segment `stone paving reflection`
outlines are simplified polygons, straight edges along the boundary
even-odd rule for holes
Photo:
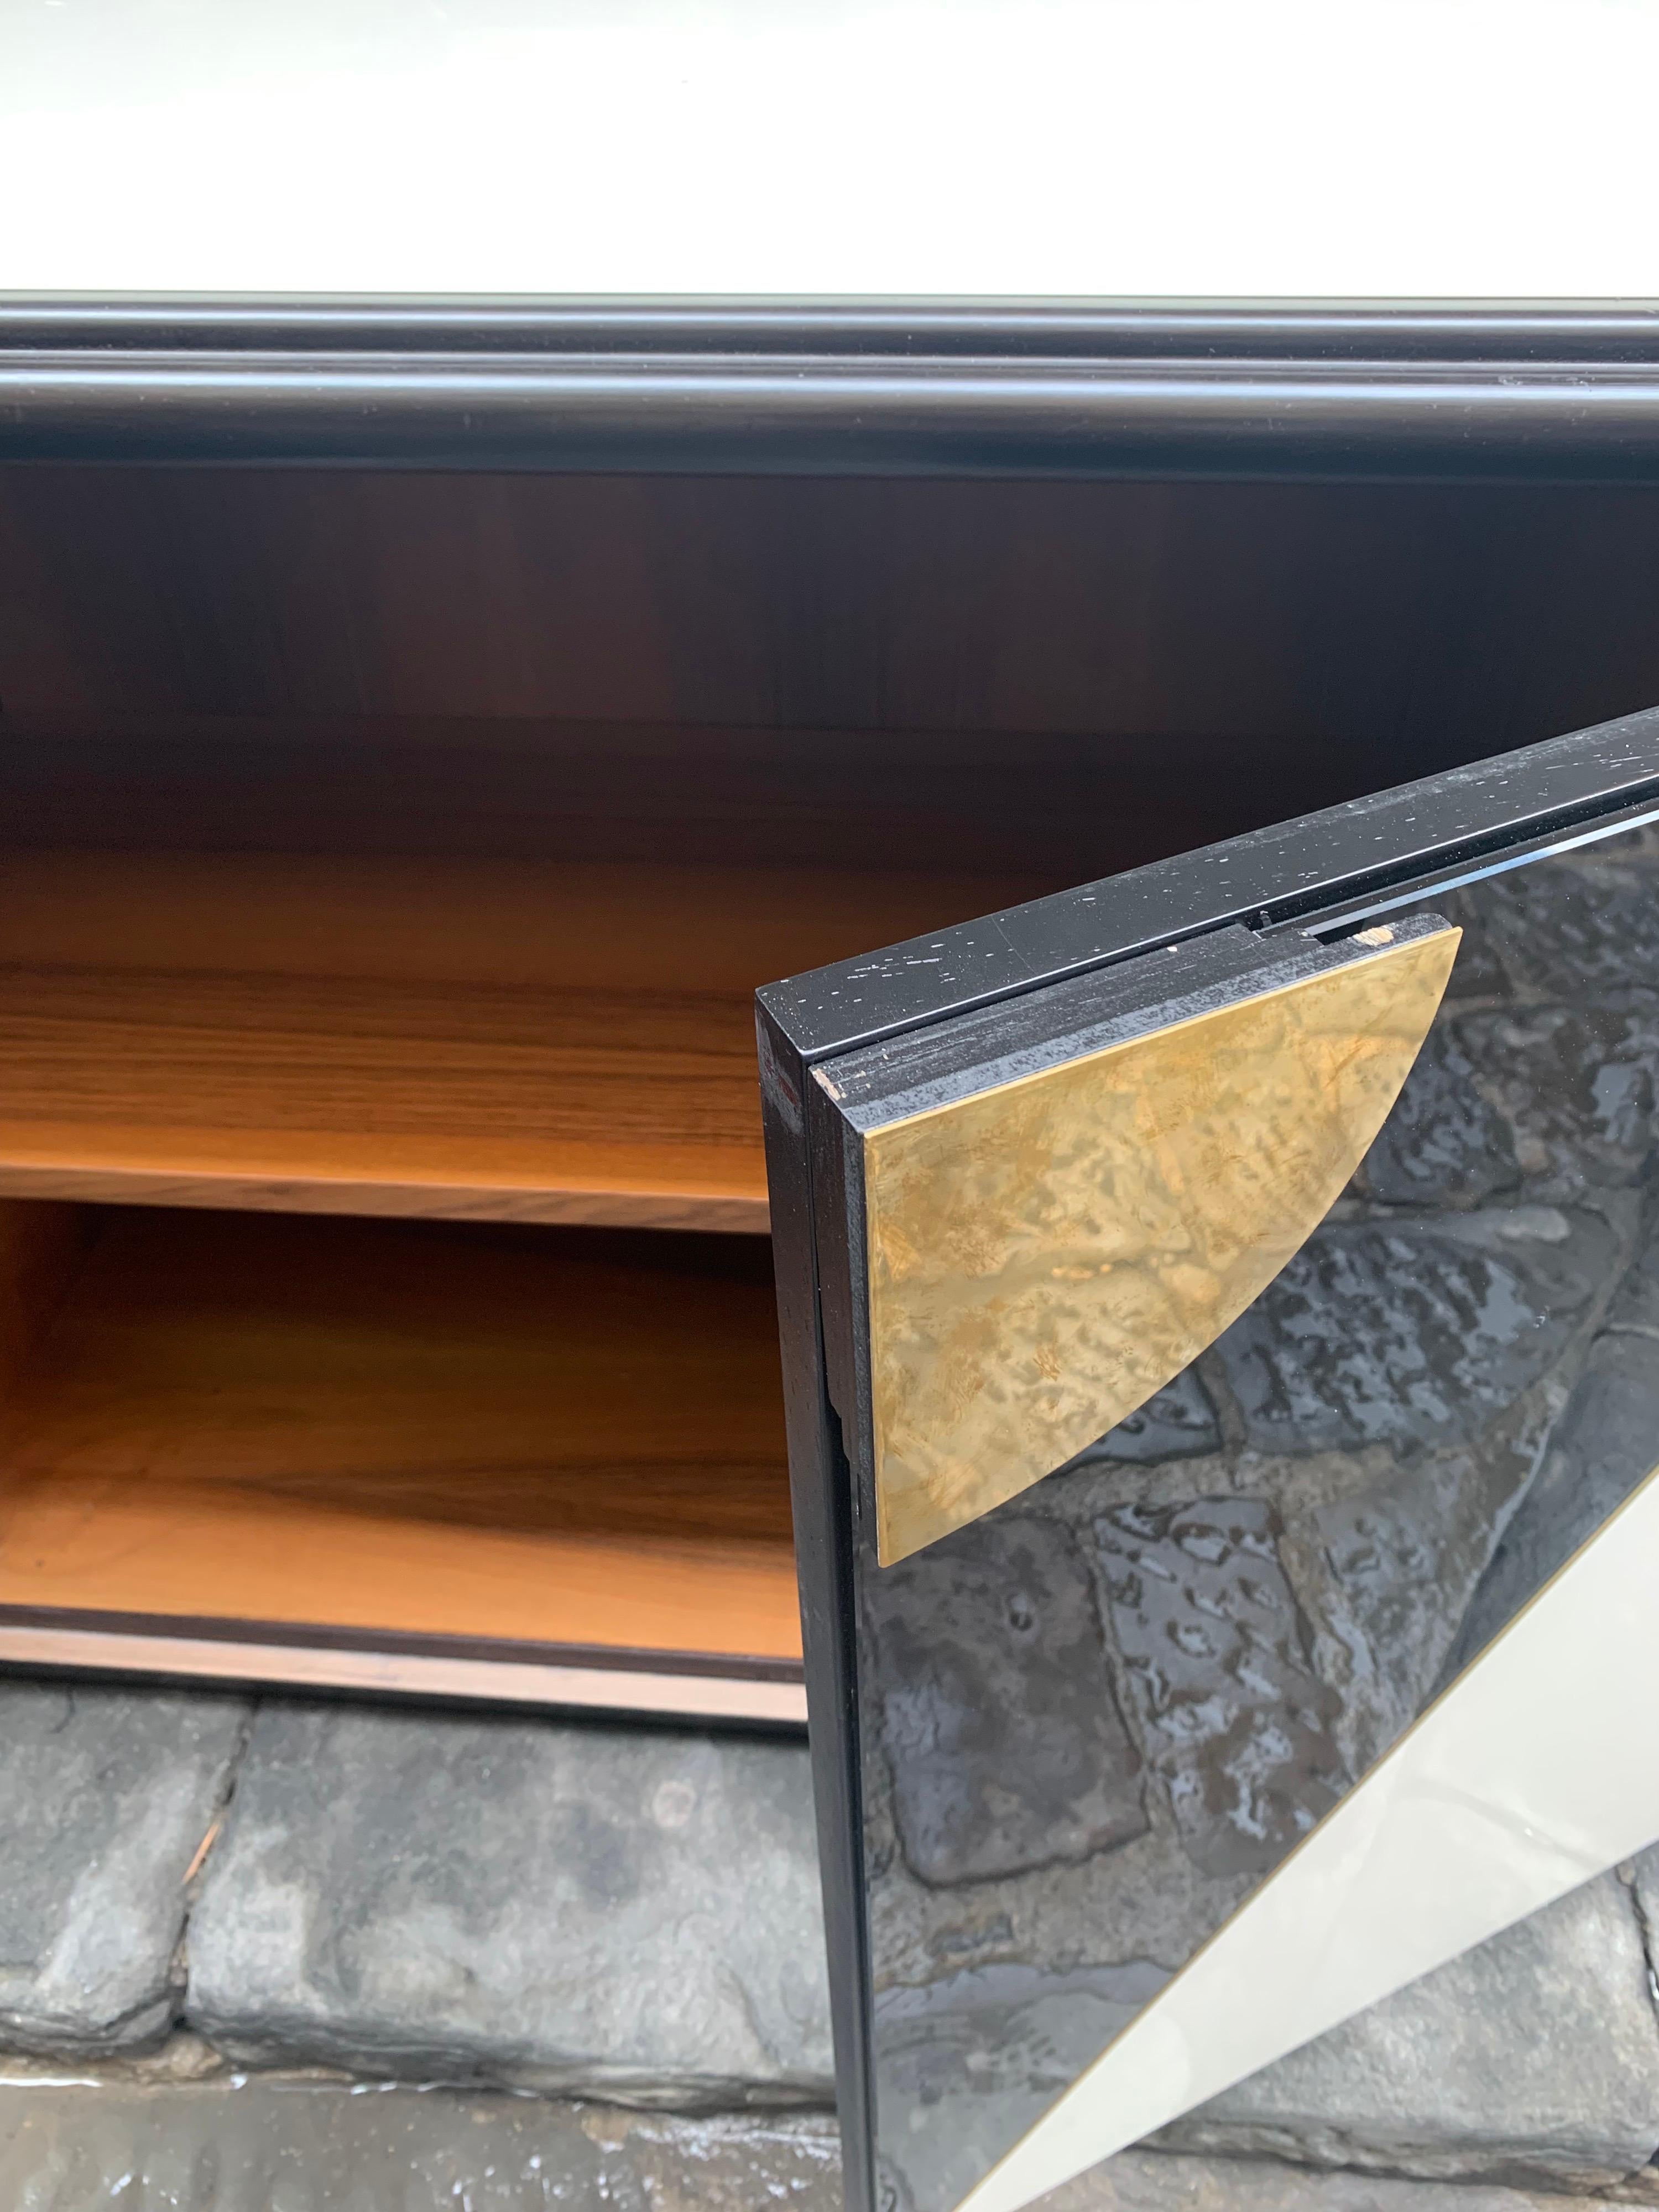
[[[912,1562],[902,1588],[866,1571],[866,1771],[881,2142],[891,2185],[920,2212],[938,2212],[1031,2120],[1659,1459],[1659,1212],[1651,1186],[1659,1028],[1659,848],[1644,832],[1501,876],[1432,903],[1466,930],[1446,1004],[1395,1112],[1350,1188],[1302,1253],[1215,1346],[1132,1421],[1016,1503]],[[999,1588],[1019,1617],[995,1618]],[[916,2028],[933,2024],[924,2067]]]

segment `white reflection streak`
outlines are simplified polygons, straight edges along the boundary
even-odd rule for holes
[[[1659,1470],[1654,1471],[1148,2007],[963,2199],[958,2212],[1019,2212],[1018,2209],[1544,1905],[1659,1838],[1659,1762],[1630,1756],[1628,1698],[1659,1673],[1659,1608],[1653,1601],[1654,1566],[1659,1563]]]

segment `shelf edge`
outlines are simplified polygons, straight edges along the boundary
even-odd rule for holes
[[[769,1226],[766,1196],[704,1195],[671,1192],[565,1190],[301,1177],[39,1164],[0,1158],[0,1196],[235,1211],[765,1235]]]
[[[325,1643],[179,1634],[162,1627],[115,1629],[18,1620],[0,1609],[0,1668],[160,1676],[174,1680],[269,1686],[456,1701],[498,1703],[805,1729],[806,1693],[802,1682],[629,1667],[567,1664],[547,1659],[482,1658],[433,1649],[393,1650]]]

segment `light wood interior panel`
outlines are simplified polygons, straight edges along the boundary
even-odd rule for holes
[[[89,1210],[95,1239],[11,1389],[0,1419],[0,1607],[180,1621],[238,1621],[789,1662],[800,1655],[772,1291],[766,1247],[757,1240],[295,1218],[142,1209]]]
[[[1030,878],[768,867],[702,869],[358,856],[21,851],[0,869],[0,1192],[253,1207],[752,1230],[766,1227],[751,993],[765,979],[976,913],[1031,888]]]

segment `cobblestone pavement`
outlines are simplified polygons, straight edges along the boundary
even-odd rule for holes
[[[141,2069],[33,2075],[0,2066],[0,2202],[14,2212],[750,2212],[771,2205],[805,2212],[840,2212],[840,2161],[834,2124],[827,2116],[647,2116],[603,2106],[388,2084],[372,2088],[308,2076],[232,2075],[167,2082],[143,2080]],[[1573,2201],[1503,2184],[1441,2183],[1310,2170],[1269,2159],[1208,2158],[1128,2152],[1044,2199],[1045,2212],[1560,2212]]]
[[[156,2083],[128,2076],[8,2080],[0,2073],[0,2202],[11,2212],[88,2212],[110,2205],[126,2212],[754,2212],[769,2204],[834,2212],[841,2203],[839,2154],[833,2122],[824,2116],[668,2118],[538,2099],[264,2075]]]
[[[9,1999],[3,2042],[40,2055],[0,2063],[0,2203],[73,2212],[113,2198],[98,2175],[140,2172],[158,2206],[422,2211],[404,2168],[449,2190],[431,2202],[509,2209],[548,2202],[723,2206],[835,2195],[828,2022],[805,1750],[795,1742],[272,1702],[262,1705],[40,1683],[0,1692],[0,1927]],[[1237,2164],[1247,2204],[1411,2209],[1371,2176],[1419,2177],[1433,2203],[1481,2212],[1512,2202],[1502,2188],[1449,2191],[1453,2179],[1527,2189],[1643,2196],[1659,2136],[1659,2033],[1646,1932],[1659,1893],[1659,1853],[1580,1890],[1265,2072],[1169,2130],[1166,2155],[1119,2161],[1067,2206],[1206,2203]],[[1092,1975],[1055,1994],[984,1978],[985,2022],[1018,2064],[1097,2034],[1111,1994]],[[356,2077],[351,2085],[295,2073],[320,2064]],[[606,2099],[579,2108],[549,2090]],[[935,2025],[918,2013],[918,2052]]]

